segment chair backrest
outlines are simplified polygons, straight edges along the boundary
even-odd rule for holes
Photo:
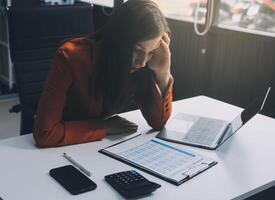
[[[11,4],[12,7],[15,8],[21,8],[25,7],[26,8],[35,7],[40,5],[40,0],[26,0],[28,1],[24,0],[26,1],[18,0],[10,0]]]
[[[80,4],[82,5],[66,6],[48,6],[28,8],[10,8],[8,11],[10,48],[12,61],[14,66],[15,78],[19,96],[20,103],[23,107],[22,112],[25,112],[25,108],[32,109],[31,116],[35,113],[41,92],[49,70],[51,66],[53,57],[59,44],[63,41],[70,38],[86,36],[94,33],[92,5],[90,4]],[[27,128],[24,128],[24,119],[21,119],[21,134],[32,133],[33,121],[30,124]],[[23,113],[22,113],[22,117],[28,115]],[[29,119],[33,120],[33,116]]]

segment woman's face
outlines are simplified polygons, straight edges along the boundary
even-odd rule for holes
[[[131,73],[132,73],[144,67],[145,67],[146,63],[150,60],[155,52],[159,47],[161,43],[162,36],[160,36],[153,39],[148,40],[139,42],[138,43],[134,45],[134,48],[132,62],[132,66]]]

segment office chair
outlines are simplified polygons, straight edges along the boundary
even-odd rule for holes
[[[42,6],[27,8],[19,8],[17,7],[8,9],[9,31],[10,46],[11,58],[13,63],[15,75],[16,85],[18,92],[20,104],[13,106],[10,110],[10,112],[21,112],[21,120],[20,135],[32,133],[34,121],[34,118],[40,95],[49,70],[51,66],[53,57],[57,48],[61,43],[63,41],[70,38],[86,36],[92,34],[94,30],[93,25],[93,11],[92,4],[82,3],[71,6]]]

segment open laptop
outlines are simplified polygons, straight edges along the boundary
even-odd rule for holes
[[[210,149],[215,149],[223,143],[230,137],[247,122],[254,116],[263,109],[265,103],[268,95],[270,91],[271,87],[269,87],[266,91],[257,97],[234,119],[230,122],[223,120],[216,119],[183,113],[179,113],[174,117],[171,120],[160,132],[156,137],[169,141]]]

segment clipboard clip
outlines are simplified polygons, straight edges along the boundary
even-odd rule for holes
[[[182,173],[182,175],[184,175],[188,177],[189,178],[191,178],[199,173],[203,171],[209,167],[209,163],[203,162],[200,163],[196,165],[193,165],[187,169],[187,170]]]

